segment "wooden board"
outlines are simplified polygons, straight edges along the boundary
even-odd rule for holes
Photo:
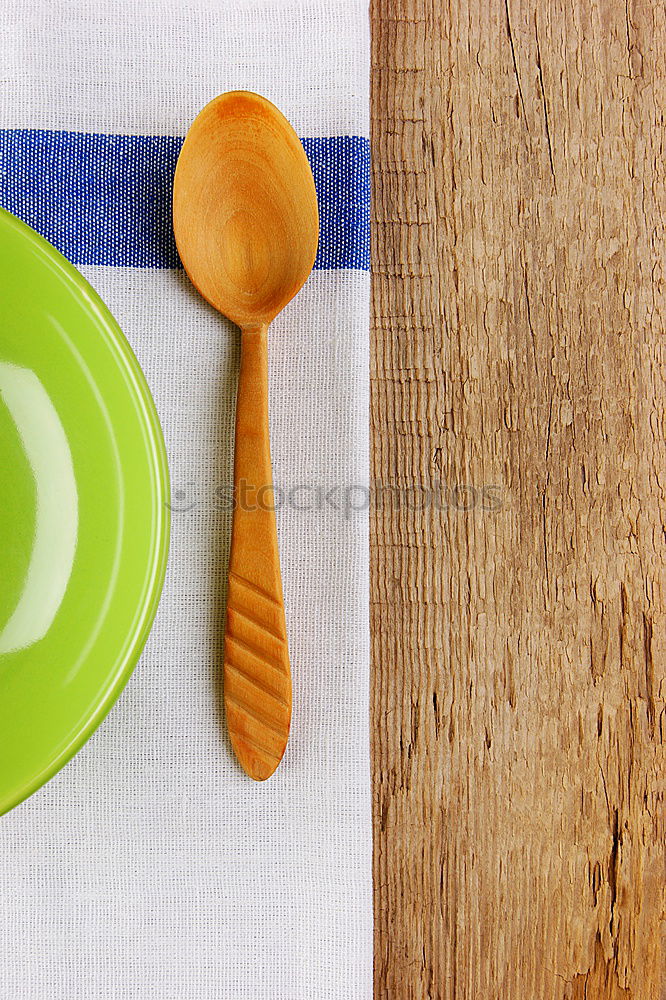
[[[659,580],[664,562],[664,284],[666,7],[660,3],[613,0],[526,3],[519,0],[372,0],[372,101],[374,173],[372,424],[375,495],[372,517],[372,583],[376,944],[376,997],[467,1000],[657,1000],[662,994],[660,935],[664,878],[664,599]]]

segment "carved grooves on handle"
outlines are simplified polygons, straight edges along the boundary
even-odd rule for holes
[[[225,641],[224,674],[225,703],[229,733],[235,750],[244,761],[252,760],[252,776],[259,781],[271,776],[283,756],[289,733],[291,713],[291,685],[284,611],[280,600],[234,572],[230,570]]]

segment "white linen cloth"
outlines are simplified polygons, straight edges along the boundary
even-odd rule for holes
[[[294,685],[293,729],[285,759],[270,782],[255,785],[238,767],[227,739],[218,693],[231,513],[223,499],[231,483],[234,399],[238,366],[238,333],[195,294],[183,272],[169,267],[88,265],[80,268],[108,304],[138,356],[158,406],[169,456],[173,497],[171,553],[162,603],[144,654],[120,700],[86,746],[41,790],[0,820],[0,997],[10,1000],[209,1000],[364,1000],[372,995],[371,839],[368,710],[368,525],[362,487],[368,482],[368,271],[360,267],[319,268],[272,328],[269,345],[271,428],[276,485],[288,496],[277,515]],[[0,128],[132,136],[183,136],[195,115],[213,96],[231,89],[256,90],[276,103],[302,137],[368,136],[368,20],[365,0],[134,0],[127,2],[8,0],[0,25]]]

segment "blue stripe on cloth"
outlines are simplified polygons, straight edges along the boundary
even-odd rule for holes
[[[183,140],[177,137],[108,135],[39,130],[13,129],[0,131],[0,205],[39,232],[76,265],[101,265],[164,268],[180,267],[171,224],[171,189],[176,162]],[[355,136],[302,139],[303,145],[312,167],[319,201],[321,231],[315,269],[349,268],[365,270],[369,269],[369,216],[370,196],[368,139]]]

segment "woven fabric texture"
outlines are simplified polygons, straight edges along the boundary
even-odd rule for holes
[[[0,997],[15,1000],[363,1000],[372,996],[371,840],[368,711],[369,630],[368,625],[368,24],[366,4],[357,0],[138,0],[103,3],[90,0],[8,0],[0,26],[0,204],[29,222],[78,265],[117,317],[147,376],[164,428],[172,479],[172,542],[164,595],[147,647],[122,697],[92,739],[51,782],[0,821]],[[239,771],[226,736],[219,697],[226,566],[229,545],[234,401],[239,359],[239,333],[201,300],[178,265],[169,220],[170,183],[180,143],[193,117],[213,96],[230,89],[253,89],[274,101],[294,124],[313,165],[322,211],[322,238],[314,275],[273,325],[270,336],[270,404],[278,525],[294,686],[293,730],[285,759],[271,781],[258,786]]]

